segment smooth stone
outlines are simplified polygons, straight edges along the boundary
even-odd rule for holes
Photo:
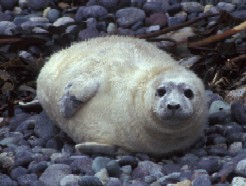
[[[246,184],[246,178],[240,177],[235,177],[232,179],[231,186],[245,186]]]
[[[245,10],[236,10],[238,11],[233,11],[232,13],[233,17],[242,19],[246,19],[246,14]],[[245,90],[244,89],[244,91],[245,91]]]
[[[169,27],[171,27],[179,25],[181,22],[180,18],[178,17],[168,17],[167,21],[168,20],[167,22]]]
[[[82,13],[83,18],[96,18],[101,19],[107,16],[108,14],[108,13],[107,9],[102,6],[98,5],[95,5],[91,6],[86,6],[86,7],[82,9]],[[81,13],[77,13],[80,14],[81,14]],[[77,17],[78,19],[78,16]]]
[[[65,25],[69,23],[73,23],[76,21],[72,18],[68,17],[60,17],[62,18],[58,18],[53,24],[53,26],[57,26],[56,27]]]
[[[106,184],[106,186],[122,186],[122,185],[121,181],[117,178],[109,178]]]
[[[160,30],[160,26],[158,25],[153,25],[151,26],[146,29],[146,33],[148,33],[155,32]]]
[[[0,4],[4,9],[11,10],[14,8],[18,0],[0,0]]]
[[[60,186],[60,182],[62,179],[63,178],[68,175],[71,174],[71,167],[69,165],[61,164],[55,164],[51,165],[43,172],[39,178],[39,181],[41,181],[47,186]]]
[[[42,10],[48,6],[49,2],[49,0],[28,0],[28,6],[32,9],[38,11],[38,10]]]
[[[60,182],[60,186],[67,186],[72,185],[70,186],[74,185],[74,186],[78,185],[79,179],[80,181],[80,176],[74,175],[75,174],[70,174],[62,178]]]
[[[226,10],[224,11],[233,12],[231,11],[235,10],[235,5],[231,3],[221,2],[220,1],[217,5],[218,9],[221,10]]]
[[[210,178],[206,175],[202,175],[197,177],[192,181],[192,186],[212,186],[212,184]]]
[[[54,22],[60,17],[60,11],[56,9],[50,9],[47,14],[47,19],[48,17],[49,21],[53,23]]]
[[[162,166],[154,163],[150,161],[143,161],[138,163],[138,167],[134,169],[132,173],[132,177],[135,179],[143,180],[145,176],[149,176],[147,175],[158,177],[158,178],[164,176],[164,175],[161,170],[162,168]]]
[[[228,150],[230,154],[235,155],[241,152],[243,148],[243,143],[241,142],[234,142],[229,146],[229,150]]]
[[[107,29],[106,29],[108,34],[112,34],[112,33],[116,32],[117,28],[117,27],[114,23],[110,22],[107,27]]]
[[[110,159],[106,157],[99,156],[97,157],[93,160],[92,167],[93,171],[96,173],[100,171],[101,169],[106,168],[107,165],[110,160]]]
[[[24,174],[26,175],[22,175],[17,178],[17,182],[19,186],[24,186],[29,185],[35,181],[37,181],[38,178],[36,174]]]
[[[214,173],[218,171],[222,168],[221,163],[220,165],[219,160],[214,159],[210,158],[206,159],[208,158],[205,158],[201,160],[197,163],[196,167],[199,169],[203,169],[205,170],[210,174]]]
[[[146,17],[146,24],[151,26],[152,25],[160,25],[162,27],[166,26],[167,22],[167,16],[165,14],[161,13],[153,13],[155,14],[151,14],[147,19]]]
[[[192,166],[196,165],[199,160],[199,159],[196,155],[189,153],[186,154],[182,157],[180,158],[179,163],[182,165],[187,165]]]
[[[35,162],[37,161],[33,161],[29,164],[28,169],[31,173],[38,174],[38,175],[44,172],[44,170],[48,167],[49,163],[47,161],[43,161]]]
[[[14,163],[14,155],[11,153],[7,152],[3,152],[1,153],[0,154],[0,162],[1,168],[7,169],[11,169],[13,167]]]
[[[241,176],[246,177],[246,159],[239,161],[236,166],[235,171],[235,172]]]
[[[204,8],[204,6],[197,2],[182,2],[181,5],[183,10],[188,13],[198,13],[203,12]]]
[[[215,113],[221,111],[230,111],[231,107],[230,104],[227,103],[223,101],[217,100],[215,101],[213,101],[209,109],[209,114]]]
[[[90,157],[86,156],[78,156],[80,157],[76,157],[71,164],[72,172],[74,173],[78,173],[91,174],[93,172],[92,165],[93,161]]]
[[[102,169],[94,175],[96,177],[101,181],[103,185],[105,185],[109,177],[107,170],[104,168]]]
[[[49,118],[45,112],[41,112],[37,117],[36,124],[35,123],[34,133],[38,136],[36,137],[48,139],[54,136],[58,133],[58,130],[53,121],[50,119]]]
[[[82,176],[79,181],[79,185],[84,186],[103,186],[102,182],[99,180],[99,178],[92,176]]]
[[[159,2],[148,1],[146,2],[145,3],[143,7],[143,10],[148,14],[158,13],[162,12],[162,6],[160,5],[163,5]]]
[[[118,22],[119,26],[126,28],[133,25],[135,23],[139,21],[143,21],[144,20],[146,16],[145,17],[145,12],[143,10],[133,7],[128,7],[130,8],[126,8],[118,10],[115,15],[117,19],[117,24]]]
[[[136,157],[132,156],[124,156],[120,157],[120,158],[118,162],[120,166],[130,165],[133,169],[137,167],[138,165],[138,159],[137,161]]]
[[[15,25],[16,24],[10,21],[0,21],[0,34],[5,35],[12,35],[14,34],[16,29],[17,29],[17,26]]]
[[[108,162],[106,166],[106,169],[108,173],[109,177],[114,177],[119,178],[121,173],[120,167],[118,162],[116,160],[112,160]]]
[[[246,103],[245,105],[241,103],[238,101],[236,102],[234,102],[231,106],[231,112],[232,116],[238,123],[243,125],[246,124]]]
[[[27,169],[20,166],[11,170],[10,175],[12,179],[17,180],[17,178],[23,175],[27,174],[28,170]]]
[[[17,186],[17,182],[13,181],[10,177],[5,174],[0,173],[0,185],[3,186]]]
[[[117,7],[117,5],[119,1],[120,0],[99,0],[99,4],[108,9],[109,10],[113,8]]]

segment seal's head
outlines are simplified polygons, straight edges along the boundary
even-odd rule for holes
[[[203,101],[204,101],[201,95],[203,91],[203,87],[202,83],[197,80],[197,76],[195,79],[195,75],[189,76],[191,75],[185,76],[183,73],[182,75],[174,72],[175,73],[162,75],[154,82],[154,86],[151,87],[155,89],[154,91],[155,93],[152,98],[153,99],[152,110],[154,116],[159,120],[167,127],[180,127],[186,124],[186,126],[188,121],[195,116],[199,110],[199,105],[204,105]]]

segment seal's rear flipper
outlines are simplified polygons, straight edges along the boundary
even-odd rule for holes
[[[73,116],[80,108],[80,107],[96,95],[97,92],[99,87],[99,83],[94,79],[89,79],[85,81],[84,77],[78,77],[66,85],[64,89],[64,93],[59,100],[59,108],[61,113],[64,118],[69,118]]]

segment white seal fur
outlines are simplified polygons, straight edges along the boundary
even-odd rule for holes
[[[205,120],[207,116],[207,107],[204,92],[204,87],[202,81],[192,72],[177,64],[178,63],[165,52],[158,49],[153,45],[145,41],[136,38],[112,36],[108,37],[97,38],[84,42],[77,43],[66,49],[60,51],[52,55],[49,60],[42,69],[37,80],[37,95],[40,102],[49,117],[77,143],[90,142],[119,146],[133,152],[141,152],[159,155],[189,147],[202,133]]]

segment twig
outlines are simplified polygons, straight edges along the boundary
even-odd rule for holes
[[[147,39],[151,38],[164,34],[169,33],[171,31],[177,30],[187,26],[191,26],[190,25],[200,21],[204,19],[205,19],[215,16],[220,15],[218,14],[211,14],[207,15],[197,18],[191,20],[184,23],[180,24],[176,26],[170,27],[156,32],[152,33],[137,35],[136,37],[142,39]]]
[[[206,45],[214,43],[224,39],[237,33],[238,33],[243,30],[246,29],[246,21],[237,26],[229,30],[226,30],[224,33],[211,36],[207,38],[203,39],[199,41],[188,43],[188,47],[197,47]]]

